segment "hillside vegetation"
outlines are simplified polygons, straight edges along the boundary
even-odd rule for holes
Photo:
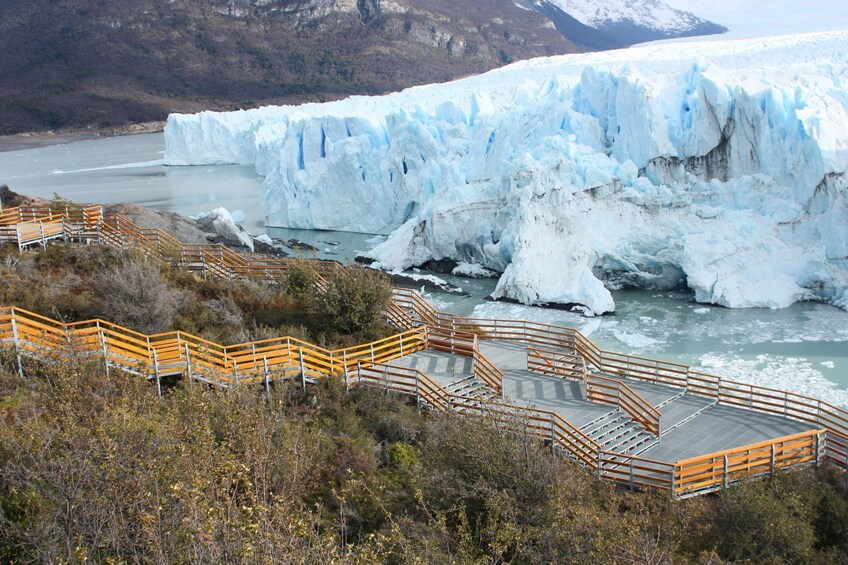
[[[538,13],[517,7],[511,0],[470,1],[416,0],[342,2],[333,0],[83,0],[42,1],[3,0],[0,19],[0,134],[48,128],[97,127],[164,119],[169,112],[248,107],[262,104],[330,100],[353,94],[378,94],[424,83],[444,81],[530,57],[579,51]]]
[[[173,382],[160,399],[146,380],[115,371],[104,372],[101,362],[40,363],[27,359],[20,377],[12,351],[0,354],[0,561],[14,563],[57,562],[344,563],[841,563],[848,559],[848,496],[843,472],[828,468],[792,472],[738,486],[718,494],[673,503],[664,492],[633,493],[596,479],[586,470],[550,452],[549,447],[514,423],[417,411],[408,399],[365,387],[348,391],[335,379],[302,389],[299,382],[219,390],[200,383]],[[380,314],[388,298],[386,278],[359,267],[347,268],[322,299],[312,292],[315,274],[306,260],[294,266],[286,283],[274,288],[246,281],[206,281],[136,255],[98,246],[55,245],[40,253],[2,252],[0,302],[71,320],[99,315],[144,331],[184,329],[224,342],[295,332],[320,343],[353,343],[385,333]]]

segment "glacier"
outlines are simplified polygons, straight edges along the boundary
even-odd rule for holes
[[[654,45],[624,50],[534,59],[450,83],[423,86],[380,97],[355,97],[331,103],[259,108],[246,111],[169,116],[165,132],[167,165],[230,163],[252,164],[265,179],[264,207],[268,226],[349,231],[389,235],[367,255],[387,271],[407,269],[431,260],[450,259],[501,273],[493,297],[529,304],[579,305],[589,316],[615,311],[610,289],[633,287],[653,289],[691,288],[699,302],[736,307],[782,308],[797,301],[816,300],[848,308],[848,31],[745,40]]]

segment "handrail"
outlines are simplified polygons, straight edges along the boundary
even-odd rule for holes
[[[825,446],[825,438],[826,430],[820,429],[789,435],[779,438],[682,460],[675,463],[673,479],[673,494],[679,498],[727,487],[730,483],[754,476],[767,474],[772,475],[776,469],[804,463],[819,463],[822,457],[821,451]]]
[[[586,377],[586,368],[584,358],[580,355],[554,351],[531,346],[527,346],[527,370],[559,377],[585,381]]]
[[[225,346],[182,332],[171,332],[148,335],[98,319],[67,324],[15,307],[0,308],[0,340],[6,346],[38,356],[49,351],[73,349],[71,354],[85,357],[100,356],[109,365],[156,377],[164,373],[197,371],[191,364],[199,362],[209,381],[223,386],[273,377],[272,372],[278,369],[287,372],[294,367],[312,375],[343,375],[355,370],[359,363],[369,364],[387,361],[422,350],[428,346],[428,328],[417,328],[376,341],[350,347],[330,350],[290,337],[284,337]]]
[[[660,428],[661,412],[634,390],[622,381],[593,374],[587,374],[587,399],[594,402],[614,405],[621,409],[650,433],[658,437],[662,434]]]
[[[438,410],[445,412],[452,410],[464,414],[475,412],[498,419],[509,419],[518,418],[524,420],[526,429],[536,435],[552,442],[590,468],[595,470],[597,463],[596,454],[601,447],[598,443],[560,415],[555,412],[496,402],[482,402],[478,399],[449,393],[440,385],[416,369],[379,364],[374,364],[368,367],[359,368],[357,375],[346,381],[347,385],[363,383],[410,395],[415,395],[419,401],[424,401]]]
[[[497,367],[479,350],[475,335],[473,354],[475,376],[481,380],[499,396],[503,398],[504,394],[503,383],[504,373]]]

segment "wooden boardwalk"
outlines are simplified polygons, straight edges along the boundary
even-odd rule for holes
[[[23,376],[25,359],[93,361],[156,381],[169,374],[224,387],[270,383],[275,380],[297,379],[304,384],[327,378],[341,379],[346,387],[373,386],[413,397],[419,406],[438,411],[499,418],[532,433],[602,478],[634,488],[662,489],[679,498],[710,492],[749,477],[770,475],[781,469],[827,462],[848,469],[848,411],[811,397],[727,380],[680,365],[602,350],[577,330],[525,321],[473,319],[438,311],[412,290],[396,289],[386,311],[387,322],[400,332],[385,339],[334,351],[287,336],[225,347],[179,331],[148,336],[103,320],[64,323],[13,307],[0,307],[0,349],[8,350]],[[275,285],[287,277],[289,260],[247,258],[219,245],[186,245],[157,230],[143,230],[122,216],[104,216],[99,206],[51,208],[19,208],[0,211],[0,240],[21,249],[44,247],[54,240],[85,243],[94,241],[121,248],[133,248],[179,268],[202,273],[206,277],[256,280]],[[341,267],[336,263],[316,262],[316,292],[323,292]]]
[[[679,460],[732,449],[781,437],[816,430],[817,426],[779,416],[755,412],[736,407],[719,405],[714,400],[685,392],[678,388],[623,378],[629,386],[662,411],[663,426],[660,438],[638,446],[632,454],[662,462],[673,463]],[[536,373],[527,369],[527,347],[518,342],[481,342],[480,349],[504,374],[503,382],[505,402],[555,412],[585,431],[592,429],[592,423],[618,412],[618,407],[588,401],[585,388],[580,381]],[[472,359],[430,349],[390,361],[391,366],[413,368],[429,376],[448,389],[473,375]]]

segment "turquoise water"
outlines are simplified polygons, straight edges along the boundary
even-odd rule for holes
[[[573,313],[486,301],[496,282],[445,277],[472,294],[466,298],[441,295],[429,296],[438,307],[458,313],[484,317],[528,319],[580,328],[603,348],[699,366],[703,370],[730,378],[810,394],[848,406],[848,312],[821,304],[805,303],[778,310],[756,309],[733,310],[694,303],[690,294],[640,291],[615,292],[616,314],[592,320]],[[5,183],[18,192],[50,198],[54,193],[79,202],[104,203],[131,203],[191,215],[221,206],[246,213],[244,225],[254,236],[263,233],[284,240],[296,238],[319,248],[318,257],[346,261],[375,242],[371,235],[321,231],[265,229],[262,210],[262,180],[251,167],[229,166],[165,167],[160,163],[165,149],[162,133],[86,141],[26,150],[0,153],[0,184]]]

